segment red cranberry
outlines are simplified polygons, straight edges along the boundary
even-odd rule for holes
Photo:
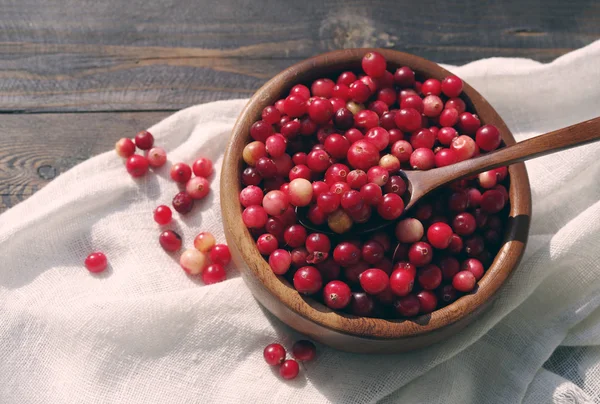
[[[460,265],[457,259],[451,256],[443,257],[439,262],[439,266],[441,270],[443,279],[447,281],[452,280],[455,274],[460,271]]]
[[[350,99],[350,93],[349,88],[347,85],[343,84],[336,84],[333,88],[332,92],[332,96],[347,101]]]
[[[248,165],[252,166],[256,165],[257,160],[267,155],[265,144],[262,142],[257,141],[253,141],[245,146],[242,152],[242,158]]]
[[[451,98],[454,97],[458,97],[461,93],[463,89],[463,83],[461,79],[455,76],[448,76],[444,78],[441,84],[441,91],[447,96]]]
[[[331,248],[331,243],[329,239],[325,234],[319,233],[312,233],[307,237],[305,245],[306,248],[309,253],[319,252],[328,253]]]
[[[127,158],[131,156],[135,153],[136,146],[132,140],[128,138],[122,138],[115,143],[115,149],[117,153],[120,157]]]
[[[309,266],[304,266],[306,267],[299,268],[294,275],[293,279],[293,283],[295,288],[299,293],[304,294],[313,294],[317,292],[321,289],[322,285],[322,278],[320,273],[315,267]]]
[[[360,193],[363,199],[367,205],[373,206],[378,205],[383,200],[383,196],[382,191],[380,186],[374,183],[368,183],[361,187]]]
[[[207,178],[212,174],[213,170],[213,164],[211,160],[207,158],[199,158],[193,163],[192,168],[194,175],[202,177]]]
[[[186,192],[194,199],[198,200],[202,199],[207,196],[210,191],[210,186],[207,180],[203,177],[194,177],[189,180],[186,184]]]
[[[480,255],[483,251],[485,247],[484,242],[482,236],[476,235],[464,241],[464,247],[465,251],[468,255],[472,257]]]
[[[369,142],[364,140],[360,140],[352,144],[349,149],[347,155],[348,162],[355,168],[360,169],[365,171],[379,162],[379,152],[376,146]]]
[[[290,380],[296,378],[299,373],[299,366],[297,362],[293,360],[285,360],[281,365],[279,369],[280,376],[286,380]]]
[[[361,254],[364,261],[372,265],[378,265],[384,257],[385,252],[382,245],[375,241],[371,240],[363,243]]]
[[[422,86],[421,91],[424,95],[430,95],[430,94],[438,96],[441,94],[442,88],[440,81],[436,79],[429,79],[424,82]]]
[[[366,74],[372,77],[382,77],[386,70],[386,61],[384,57],[380,53],[374,52],[368,52],[362,59],[361,65]]]
[[[450,195],[448,202],[448,206],[452,212],[462,212],[466,210],[468,206],[468,202],[469,200],[468,195],[463,189],[458,191],[454,192]]]
[[[350,266],[356,264],[360,261],[361,257],[361,250],[357,247],[351,243],[347,242],[342,242],[336,246],[333,252],[333,257],[334,261],[342,266]]]
[[[421,97],[416,94],[409,94],[401,99],[400,104],[400,108],[402,109],[406,109],[411,108],[416,110],[420,113],[424,112],[423,111],[423,99],[421,99]]]
[[[405,66],[397,69],[394,75],[395,84],[399,86],[404,88],[413,86],[415,82],[415,73],[410,68]]]
[[[384,102],[385,104],[389,106],[393,105],[396,101],[397,97],[396,92],[391,88],[383,88],[377,92],[377,100]]]
[[[142,131],[138,133],[137,133],[135,137],[135,143],[138,148],[142,150],[147,150],[151,149],[154,143],[154,138],[153,136],[150,132],[146,131]]]
[[[210,250],[210,254],[209,256],[212,262],[220,265],[225,266],[229,264],[231,260],[231,254],[229,249],[227,245],[223,244],[217,244]]]
[[[172,252],[178,251],[182,245],[182,240],[180,235],[175,232],[171,230],[168,230],[161,233],[159,237],[159,242],[161,246],[165,251]]]
[[[434,311],[437,307],[437,296],[432,292],[428,290],[423,290],[416,295],[419,301],[420,308],[420,312],[424,314],[430,313]]]
[[[459,161],[463,161],[472,158],[474,155],[477,147],[474,140],[468,136],[462,135],[453,139],[451,145],[450,144],[451,149],[455,151],[457,155]]]
[[[194,199],[186,192],[180,192],[176,194],[172,201],[172,204],[175,210],[181,214],[185,214],[189,213],[192,209],[194,204]]]
[[[263,198],[263,192],[258,186],[251,185],[244,188],[240,193],[240,202],[242,206],[247,207],[253,205],[261,205]]]
[[[305,340],[299,340],[293,344],[292,349],[292,354],[294,358],[300,361],[309,361],[314,359],[316,355],[316,346],[311,341]]]
[[[466,111],[466,105],[464,101],[462,99],[458,98],[450,98],[447,102],[446,100],[445,108],[448,109],[456,109],[459,114],[460,114]]]
[[[427,148],[419,148],[414,150],[410,156],[410,164],[414,169],[419,170],[427,170],[431,169],[435,167],[435,156],[432,150]]]
[[[341,204],[342,208],[351,213],[360,211],[364,205],[364,201],[359,191],[351,190],[344,193],[341,198]]]
[[[375,268],[371,268],[363,272],[359,276],[359,280],[360,284],[364,291],[370,294],[377,294],[381,292],[387,288],[389,284],[389,277],[383,270]]]
[[[390,286],[391,290],[395,295],[400,296],[407,296],[413,289],[415,274],[409,270],[400,267],[400,268],[394,270],[390,277]]]
[[[374,302],[371,296],[365,293],[361,292],[354,292],[352,296],[350,307],[352,314],[359,316],[371,316],[373,312],[374,308]]]
[[[292,139],[296,137],[300,132],[302,126],[300,122],[296,120],[292,120],[282,125],[281,130],[281,135],[288,139]],[[269,133],[265,139],[263,140],[265,141],[272,133]]]
[[[265,150],[270,156],[274,158],[279,157],[285,154],[286,144],[286,139],[280,134],[276,134],[268,137],[265,142]]]
[[[350,170],[349,167],[344,164],[337,163],[330,166],[327,170],[325,174],[325,183],[331,185],[337,182],[346,182],[346,177]]]
[[[410,138],[410,142],[413,148],[413,149],[424,148],[432,149],[435,143],[436,138],[434,134],[428,129],[421,129],[413,134]]]
[[[455,138],[459,135],[458,134],[454,128],[450,127],[442,127],[438,132],[437,137],[438,141],[443,145],[446,146],[450,146],[454,138]]]
[[[209,285],[221,282],[226,279],[226,272],[222,265],[216,264],[211,264],[204,269],[201,274],[202,280],[205,285]]]
[[[397,158],[401,162],[408,162],[410,159],[413,152],[413,148],[409,142],[404,140],[399,140],[392,144],[391,154]]]
[[[473,273],[469,271],[461,271],[455,275],[452,281],[452,285],[456,290],[467,293],[472,291],[475,287],[476,283],[476,279]]]
[[[154,221],[160,225],[165,225],[169,223],[171,221],[172,217],[172,212],[170,208],[168,206],[164,205],[159,205],[154,211]]]
[[[357,80],[349,85],[349,93],[350,99],[358,103],[362,103],[368,100],[371,95],[371,90],[365,83],[360,80]]]
[[[344,135],[351,145],[359,141],[364,139],[364,136],[361,131],[355,128],[352,128],[347,131],[346,131]]]
[[[452,149],[445,148],[438,151],[435,155],[435,165],[438,167],[442,167],[454,164],[458,162],[458,158],[456,154]]]
[[[149,166],[149,162],[144,156],[133,154],[127,160],[126,164],[126,168],[128,172],[131,176],[135,178],[140,177],[146,174],[148,170]]]
[[[479,128],[476,133],[476,143],[479,147],[481,149],[485,151],[492,151],[496,149],[500,146],[501,140],[501,136],[499,130],[495,126],[491,125],[484,125]]]
[[[269,256],[268,262],[270,266],[274,273],[278,275],[282,275],[286,273],[289,269],[291,265],[292,261],[291,255],[288,251],[281,249],[275,249]],[[305,259],[302,265],[305,265]]]
[[[463,132],[468,135],[474,135],[481,125],[481,124],[477,116],[468,112],[465,112],[461,114],[460,113],[458,125],[461,132]]]
[[[275,107],[273,106],[268,106],[263,109],[262,114],[262,120],[266,122],[267,124],[272,125],[278,122],[281,118],[281,114],[279,110]]]
[[[324,291],[324,301],[327,306],[333,309],[342,309],[347,306],[350,302],[352,294],[350,287],[345,283],[341,281],[335,280],[330,282],[325,286]]]
[[[307,103],[308,97],[306,98],[300,95],[289,95],[285,100],[283,106],[285,113],[291,117],[299,117],[303,115],[307,112]]]
[[[392,193],[384,194],[382,201],[377,205],[377,209],[378,213],[383,219],[388,220],[393,220],[399,217],[404,211],[404,203],[400,196],[396,194]]]
[[[438,222],[431,225],[427,232],[427,238],[430,244],[434,247],[440,249],[444,249],[448,247],[450,243],[453,232],[451,227],[447,224]]]
[[[303,246],[307,238],[307,234],[306,229],[301,225],[297,224],[289,227],[285,230],[284,235],[284,239],[287,245],[293,248]]]
[[[175,181],[179,183],[185,184],[191,178],[192,174],[192,170],[188,164],[182,163],[177,163],[172,166],[170,173],[171,178]]]
[[[348,86],[352,83],[357,80],[357,79],[356,75],[352,72],[348,71],[341,73],[337,80],[337,84],[343,84]]]
[[[300,84],[293,86],[290,91],[290,95],[297,95],[307,100],[310,98],[311,94],[310,95],[310,90],[304,85]]]
[[[358,169],[349,172],[345,180],[352,189],[359,189],[368,182],[368,177],[365,171]]]
[[[482,195],[481,204],[481,208],[484,212],[489,213],[498,213],[503,209],[506,202],[505,197],[503,193],[497,190],[486,190]]]
[[[379,122],[379,116],[373,111],[367,110],[363,110],[354,115],[355,124],[358,128],[369,129],[378,126]]]
[[[452,227],[453,229],[458,235],[465,236],[473,234],[477,227],[477,224],[475,218],[472,214],[464,212],[466,213],[460,213],[453,218]]]
[[[265,226],[268,216],[266,212],[262,206],[257,205],[253,205],[246,208],[242,213],[242,218],[245,225],[249,228],[261,228]]]
[[[313,82],[311,86],[311,91],[312,95],[318,97],[331,98],[333,95],[333,90],[335,83],[331,80],[327,78],[321,78],[323,79],[318,79]]]
[[[414,317],[419,313],[420,309],[420,303],[418,298],[413,294],[408,295],[400,298],[394,302],[394,307],[398,314],[405,317]]]
[[[483,277],[485,270],[481,261],[474,258],[470,258],[462,262],[461,269],[463,271],[468,271],[472,273],[477,281]]]
[[[395,116],[395,122],[399,129],[405,132],[412,132],[420,129],[422,124],[421,115],[416,109],[412,108],[405,108],[398,111]]]
[[[442,273],[441,269],[437,266],[433,264],[429,264],[419,270],[417,278],[419,283],[423,289],[428,290],[433,290],[437,288],[441,284],[442,278]]]
[[[433,250],[430,244],[423,242],[415,242],[409,249],[408,254],[409,262],[418,267],[426,265],[432,262],[433,254]]]
[[[166,163],[167,159],[166,151],[162,148],[158,147],[154,147],[148,151],[146,156],[150,167],[157,168],[162,167]]]
[[[96,252],[89,254],[86,258],[84,263],[88,271],[92,273],[96,273],[103,272],[107,267],[107,259],[104,253],[100,252]]]
[[[275,344],[270,344],[266,346],[263,352],[264,358],[268,365],[275,366],[281,365],[284,361],[286,356],[286,352],[282,345],[274,343]]]
[[[261,120],[256,122],[251,126],[250,130],[250,134],[253,139],[257,141],[264,142],[268,137],[274,133],[272,125],[271,125]]]

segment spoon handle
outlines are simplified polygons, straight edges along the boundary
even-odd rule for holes
[[[535,137],[481,156],[452,165],[432,170],[436,172],[436,176],[442,183],[432,186],[434,187],[453,180],[457,180],[468,176],[548,154],[573,147],[600,140],[600,116],[593,119]]]

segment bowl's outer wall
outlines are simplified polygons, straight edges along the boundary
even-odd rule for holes
[[[477,292],[463,297],[452,304],[434,312],[411,320],[391,320],[357,317],[335,312],[313,300],[300,295],[282,278],[275,275],[258,251],[252,238],[241,219],[241,206],[239,202],[240,178],[243,162],[241,155],[244,146],[250,141],[249,130],[251,125],[261,118],[262,109],[283,97],[294,84],[310,82],[345,70],[359,70],[361,57],[371,49],[349,49],[320,55],[296,64],[274,77],[256,92],[241,114],[233,130],[230,143],[225,154],[221,178],[221,202],[226,238],[231,250],[233,259],[250,289],[259,302],[286,324],[318,341],[338,349],[352,352],[381,353],[401,352],[424,347],[448,338],[467,325],[493,301],[492,297],[519,263],[527,240],[531,211],[531,194],[525,166],[521,163],[510,166],[510,212],[505,241],[491,266],[479,283]],[[375,49],[388,59],[388,69],[393,71],[400,66],[409,66],[421,77],[441,79],[451,74],[435,63],[412,55],[384,49]],[[498,126],[506,145],[514,144],[515,140],[504,122],[482,96],[465,82],[463,97],[477,113],[483,123]]]

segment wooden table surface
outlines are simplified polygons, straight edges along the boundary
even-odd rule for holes
[[[0,191],[0,212],[30,196],[62,172],[94,155],[113,148],[117,138],[132,135],[181,108],[214,100],[249,97],[261,84],[284,68],[304,58],[329,50],[352,47],[386,47],[413,53],[438,62],[457,64],[491,56],[524,57],[546,62],[574,49],[587,45],[600,37],[600,3],[596,0],[524,0],[507,2],[474,0],[418,1],[403,0],[331,1],[233,0],[208,1],[204,0],[0,0]]]

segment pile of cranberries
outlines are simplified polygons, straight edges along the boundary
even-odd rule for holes
[[[189,248],[182,253],[179,261],[182,268],[190,275],[200,275],[205,284],[212,284],[226,280],[226,272],[224,268],[231,260],[230,250],[226,244],[217,244],[214,236],[207,232],[200,232],[194,240],[194,248]],[[189,213],[193,207],[194,200],[200,200],[206,197],[211,189],[207,178],[211,176],[213,169],[213,164],[211,160],[206,158],[199,158],[190,166],[185,163],[175,163],[170,170],[170,178],[185,189],[176,194],[172,201],[173,208],[182,215]],[[134,139],[123,138],[116,142],[115,149],[118,155],[126,159],[126,167],[132,178],[141,177],[147,173],[149,167],[160,168],[167,162],[167,155],[164,149],[154,146],[154,137],[149,131],[142,131],[137,134]],[[164,230],[159,237],[159,243],[164,250],[170,253],[179,251],[182,246],[182,237],[173,230]],[[104,271],[107,267],[107,259],[103,252],[94,252],[85,259],[85,266],[91,272],[96,273]],[[160,205],[153,212],[154,221],[161,226],[169,225],[172,221],[172,211],[167,205]],[[136,148],[146,151],[145,155],[136,154]]]
[[[312,360],[316,355],[316,347],[311,341],[305,340],[302,340],[295,342],[292,348],[292,354],[296,360],[292,359],[286,359],[286,353],[285,349],[281,344],[273,343],[266,346],[263,352],[263,356],[268,365],[275,366],[279,366],[279,372],[282,378],[289,380],[290,379],[294,379],[299,374],[299,365],[297,361],[302,361],[304,362]]]
[[[449,185],[419,203],[408,212],[404,212],[407,187],[401,170],[427,170],[456,163],[496,149],[502,145],[500,131],[492,125],[483,125],[461,97],[464,82],[454,75],[440,80],[430,78],[423,81],[408,67],[400,67],[393,73],[388,71],[385,57],[371,51],[362,58],[362,72],[345,71],[336,77],[318,79],[309,85],[295,84],[287,97],[262,110],[262,118],[250,127],[252,141],[245,146],[242,157],[246,164],[241,177],[243,188],[239,196],[243,208],[242,219],[255,238],[257,248],[266,259],[275,274],[287,277],[299,293],[312,296],[331,308],[360,316],[409,317],[431,312],[474,290],[499,248],[504,234],[503,228],[508,209],[508,168],[502,167]],[[361,234],[352,228],[371,219],[398,222],[387,231],[374,234]],[[314,227],[325,226],[332,232],[310,232],[297,221],[296,208],[302,208]]]

